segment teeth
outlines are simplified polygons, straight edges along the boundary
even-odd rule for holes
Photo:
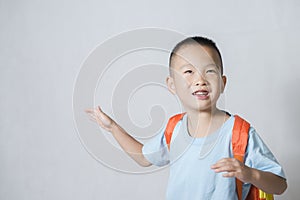
[[[193,94],[198,95],[207,95],[209,93],[207,92],[201,91],[203,92],[196,92]]]

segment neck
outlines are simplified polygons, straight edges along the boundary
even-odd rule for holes
[[[189,132],[192,137],[202,137],[206,136],[215,131],[219,128],[221,127],[228,117],[225,112],[222,111],[216,108],[214,110],[204,111],[187,111],[188,129]]]
[[[214,108],[207,110],[203,111],[195,110],[187,110],[187,112],[186,112],[190,119],[193,121],[197,120],[202,121],[209,121],[216,116],[221,115],[219,114],[224,114],[224,112],[215,107],[216,108]]]

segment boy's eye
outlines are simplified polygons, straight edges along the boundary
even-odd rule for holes
[[[217,73],[217,71],[213,69],[209,69],[211,70],[207,70],[206,73]]]
[[[192,70],[187,70],[183,73],[188,74],[189,74],[193,72]]]

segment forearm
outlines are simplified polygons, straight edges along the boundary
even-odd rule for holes
[[[251,168],[252,174],[252,178],[250,182],[258,188],[267,193],[272,194],[277,194],[277,195],[281,194],[286,190],[287,186],[286,180],[283,178],[269,172],[266,172]]]
[[[143,144],[139,142],[134,138],[127,133],[124,129],[117,124],[115,123],[112,127],[111,132],[114,137],[125,152],[135,161],[140,165],[144,167],[150,166],[152,164],[151,163],[147,161],[142,152]]]

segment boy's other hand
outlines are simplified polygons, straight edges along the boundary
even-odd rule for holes
[[[211,167],[216,173],[225,172],[225,173],[221,175],[224,177],[235,177],[242,181],[243,182],[249,182],[251,181],[252,173],[252,168],[246,166],[245,164],[234,158],[223,158],[213,165]]]
[[[98,124],[104,129],[110,132],[111,132],[113,127],[115,124],[114,120],[113,120],[106,114],[101,110],[100,106],[95,107],[97,108],[91,109],[86,109],[85,112],[90,115],[90,119]]]

